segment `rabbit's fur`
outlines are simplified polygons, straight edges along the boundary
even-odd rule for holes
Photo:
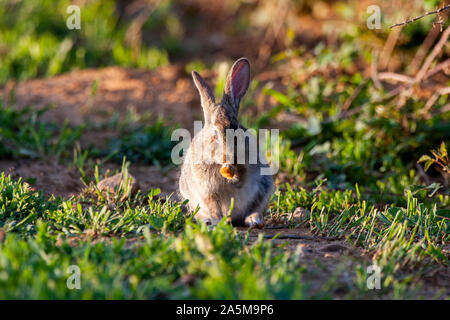
[[[215,225],[229,212],[232,198],[234,198],[234,205],[232,210],[231,219],[233,225],[260,227],[264,224],[263,214],[274,188],[272,176],[268,175],[261,175],[260,169],[269,165],[261,163],[261,156],[258,149],[257,163],[249,164],[249,151],[248,144],[249,140],[245,139],[246,143],[245,151],[246,157],[244,164],[237,164],[235,152],[231,154],[225,139],[227,129],[241,129],[245,131],[248,130],[240,124],[237,119],[240,101],[248,89],[250,78],[250,64],[246,58],[241,58],[234,63],[227,77],[222,101],[217,105],[212,91],[200,75],[196,71],[192,72],[192,76],[201,98],[201,103],[204,113],[205,124],[201,131],[195,135],[186,153],[182,167],[179,183],[179,190],[182,198],[187,199],[190,210],[195,211],[199,206],[199,210],[195,216],[197,220],[202,220],[211,225]],[[232,159],[233,177],[228,179],[219,172],[224,163],[229,163],[228,159]],[[248,139],[256,139],[253,135]]]

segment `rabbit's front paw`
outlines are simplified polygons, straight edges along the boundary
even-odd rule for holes
[[[254,212],[245,218],[245,225],[249,227],[250,228],[263,228],[264,226],[264,219],[261,213],[257,212]]]

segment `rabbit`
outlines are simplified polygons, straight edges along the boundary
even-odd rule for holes
[[[220,103],[215,103],[215,98],[212,91],[203,78],[196,71],[192,72],[193,81],[199,92],[204,116],[204,126],[193,138],[186,152],[181,169],[179,181],[179,193],[183,200],[188,199],[188,206],[191,211],[199,210],[194,217],[198,220],[203,221],[208,225],[215,226],[229,211],[233,197],[234,200],[231,216],[231,222],[233,226],[261,227],[265,224],[263,214],[274,189],[274,183],[271,175],[262,175],[260,168],[269,167],[264,155],[257,153],[257,160],[250,164],[249,143],[256,141],[254,136],[250,134],[245,140],[245,162],[236,162],[238,148],[243,146],[237,146],[233,139],[235,148],[230,150],[231,144],[227,144],[226,135],[228,129],[248,131],[238,122],[238,113],[241,100],[247,91],[250,80],[250,62],[244,57],[237,60],[231,68],[226,80],[223,97]],[[204,153],[202,148],[209,148],[209,152]]]

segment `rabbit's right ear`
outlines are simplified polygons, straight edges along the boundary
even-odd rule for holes
[[[205,122],[209,122],[210,118],[211,110],[211,108],[213,108],[215,104],[215,99],[214,95],[212,91],[205,81],[196,71],[192,71],[192,75],[194,83],[196,86],[199,92],[201,99],[201,104],[204,112]]]
[[[247,58],[244,57],[237,60],[233,65],[230,70],[226,80],[223,99],[229,102],[235,109],[238,113],[240,101],[243,97],[247,91],[249,86],[250,80],[250,64]]]

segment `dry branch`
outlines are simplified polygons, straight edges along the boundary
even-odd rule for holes
[[[439,89],[437,92],[432,95],[426,103],[424,107],[424,113],[428,113],[434,104],[438,99],[441,95],[446,95],[450,94],[450,87],[446,87]]]
[[[442,30],[442,24],[438,28],[435,24],[431,29],[424,41],[417,52],[414,58],[410,64],[407,69],[407,74],[416,74],[422,64],[424,59]],[[444,12],[444,13],[440,15],[442,23],[446,22],[448,18],[448,12]]]
[[[430,54],[429,54],[420,70],[416,76],[416,81],[419,82],[422,80],[436,56],[439,54],[446,43],[450,35],[450,27],[449,25],[443,33],[439,41],[435,46]]]
[[[378,58],[379,54],[377,50],[376,52],[373,53],[373,57],[372,59],[370,72],[372,80],[375,86],[378,90],[382,87],[378,77]]]
[[[400,36],[402,28],[399,29],[396,29],[389,33],[388,39],[386,41],[381,53],[379,64],[380,64],[380,69],[383,70],[387,68],[388,68],[392,53],[398,40]]]
[[[390,72],[383,72],[378,74],[378,78],[381,80],[391,80],[396,82],[409,83],[413,82],[415,80],[414,79],[408,76],[401,74]]]
[[[392,25],[390,28],[398,27],[399,26],[403,26],[416,21],[425,17],[429,15],[436,14],[440,15],[439,14],[444,11],[450,9],[450,5],[446,5],[441,8],[434,11],[430,11],[420,16],[407,20],[403,22]]]
[[[443,70],[450,67],[450,58],[436,65],[432,70],[428,71],[424,77],[424,81],[425,80]]]
[[[351,95],[345,102],[342,108],[342,111],[346,111],[348,109],[364,87],[365,87],[367,83],[367,79],[364,79],[354,91]]]

